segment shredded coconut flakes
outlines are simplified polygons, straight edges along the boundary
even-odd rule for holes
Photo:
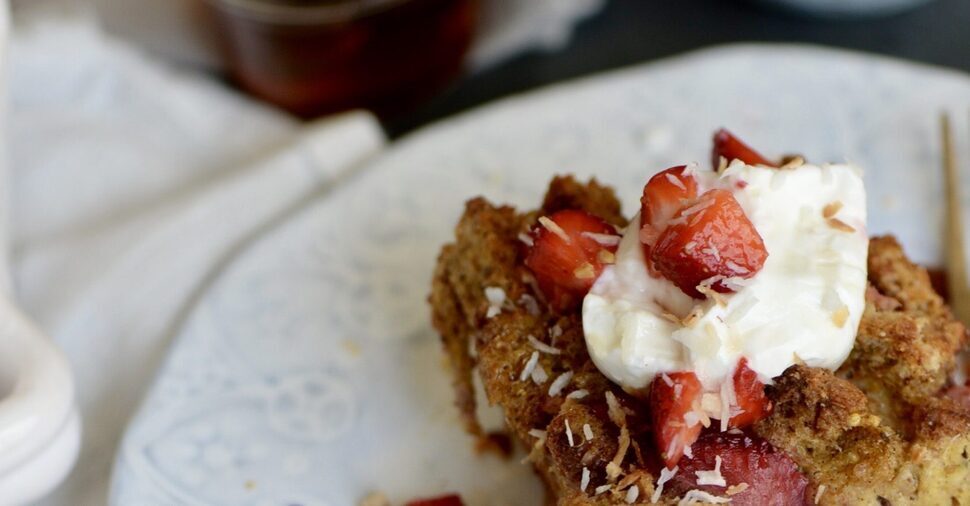
[[[545,228],[551,232],[556,235],[561,239],[567,244],[571,244],[571,239],[561,227],[555,222],[551,219],[547,217],[543,216],[538,218],[539,223]]]
[[[715,469],[708,471],[695,471],[695,475],[697,476],[697,485],[709,485],[721,487],[727,487],[726,479],[722,476],[720,468],[722,463],[721,457],[718,454],[715,458]]]
[[[678,501],[678,506],[687,506],[694,502],[704,502],[712,504],[722,504],[731,502],[730,498],[716,496],[704,491],[698,489],[694,489],[689,491]]]
[[[538,385],[545,383],[548,379],[548,375],[544,368],[541,365],[537,364],[532,372],[531,377],[534,383]]]
[[[530,247],[534,245],[534,241],[532,237],[526,233],[524,232],[518,234],[518,239],[525,244]]]
[[[575,399],[577,400],[585,398],[590,393],[585,389],[579,389],[569,393],[566,397],[568,399]]]
[[[604,493],[610,490],[611,486],[610,484],[605,484],[600,486],[599,486],[594,489],[594,495],[599,495]]]
[[[528,335],[527,338],[532,347],[539,352],[553,355],[557,355],[561,354],[561,350],[552,346],[546,344],[540,341],[532,335]]]
[[[676,466],[672,469],[663,468],[657,481],[655,489],[651,497],[651,503],[657,503],[661,497],[665,483],[666,483],[676,475],[679,468],[680,467]]]
[[[619,244],[622,236],[607,234],[603,234],[583,231],[581,235],[589,238],[593,240],[599,244],[603,246],[615,246]]]
[[[539,359],[539,351],[534,351],[527,362],[522,371],[520,375],[520,381],[524,381],[532,375],[535,369]]]
[[[573,371],[568,371],[559,375],[552,383],[549,388],[548,393],[549,397],[554,397],[559,395],[563,389],[567,386],[573,375]]]
[[[639,495],[639,487],[636,485],[632,485],[627,491],[625,498],[625,502],[628,504],[633,504],[637,499]]]
[[[824,206],[822,213],[823,217],[827,219],[835,216],[843,206],[842,201],[834,201]]]
[[[523,294],[519,299],[519,304],[523,306],[531,316],[537,316],[541,313],[537,300],[532,295],[528,294]]]
[[[590,441],[594,438],[594,434],[590,425],[591,424],[585,423],[583,426],[583,431],[586,441]]]
[[[491,318],[501,313],[504,304],[506,300],[506,293],[501,287],[485,287],[484,292],[485,296],[489,304],[486,315],[487,318]]]
[[[826,489],[826,485],[822,484],[818,488],[814,498],[814,503],[817,504],[821,501],[820,500]]]
[[[574,438],[568,419],[565,419],[565,426],[567,438],[570,447],[574,447],[575,446],[574,442]]]
[[[583,467],[582,471],[582,475],[580,485],[580,490],[585,492],[589,484],[590,478],[590,472],[587,467]]]

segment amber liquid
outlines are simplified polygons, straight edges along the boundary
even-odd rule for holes
[[[343,110],[362,107],[370,109],[385,117],[391,117],[412,108],[438,91],[459,73],[463,56],[471,42],[477,11],[477,0],[408,0],[377,12],[344,22],[276,24],[238,15],[218,7],[210,7],[220,30],[224,51],[233,77],[242,88],[301,117],[310,118]],[[306,4],[315,2],[291,2],[286,4]]]

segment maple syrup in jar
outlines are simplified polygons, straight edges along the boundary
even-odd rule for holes
[[[215,22],[230,73],[242,88],[301,117],[310,118],[343,110],[361,107],[370,109],[385,117],[409,110],[435,93],[457,75],[472,38],[478,10],[478,0],[205,0],[204,4]]]

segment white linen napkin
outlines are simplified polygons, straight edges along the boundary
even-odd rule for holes
[[[11,49],[9,136],[12,173],[12,268],[16,294],[28,314],[63,348],[74,369],[83,421],[82,454],[71,476],[44,504],[105,505],[112,461],[119,439],[192,299],[227,259],[253,236],[348,173],[382,148],[384,137],[375,120],[365,112],[342,115],[301,128],[290,119],[239,96],[205,78],[184,74],[151,62],[102,35],[87,23],[50,22],[16,30]]]

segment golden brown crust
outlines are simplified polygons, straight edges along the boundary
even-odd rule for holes
[[[489,402],[503,407],[510,435],[532,450],[529,457],[550,491],[550,503],[576,505],[623,504],[629,486],[639,486],[639,503],[648,503],[657,477],[647,471],[651,448],[648,416],[641,404],[608,381],[594,366],[587,355],[579,315],[555,315],[539,304],[539,311],[520,301],[523,295],[541,298],[531,285],[517,237],[541,215],[567,208],[584,208],[619,226],[625,222],[611,190],[592,181],[583,185],[569,176],[554,179],[540,211],[518,214],[510,208],[493,206],[480,198],[470,201],[456,229],[456,242],[443,248],[435,273],[431,297],[434,325],[439,330],[454,373],[457,402],[470,432],[482,436],[475,414],[472,369],[479,370]],[[789,368],[768,391],[776,407],[771,416],[755,425],[754,431],[790,455],[811,480],[811,495],[821,488],[820,504],[970,504],[970,414],[939,395],[954,365],[954,354],[966,344],[966,333],[932,289],[925,271],[908,261],[894,238],[873,238],[869,257],[870,288],[855,350],[838,373],[800,366]],[[527,335],[562,350],[559,354],[539,353],[537,364],[548,378],[538,383],[520,375],[536,351]],[[508,297],[501,314],[488,319],[484,287],[500,287]],[[548,395],[551,382],[562,373],[574,374],[560,395]],[[611,418],[606,395],[617,397],[623,414]],[[591,477],[585,491],[579,489],[585,467]],[[580,400],[566,395],[579,389],[588,393]],[[586,442],[583,428],[587,423],[595,438]],[[594,495],[597,486],[613,484],[601,495]],[[676,503],[675,497],[663,497],[661,504]]]

